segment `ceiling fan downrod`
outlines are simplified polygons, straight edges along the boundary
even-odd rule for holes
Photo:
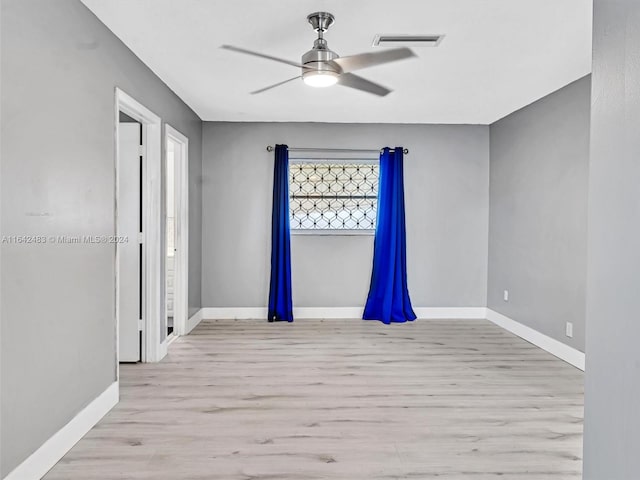
[[[316,49],[328,49],[327,43],[324,37],[324,32],[328,30],[335,21],[335,17],[331,13],[325,12],[316,12],[308,15],[307,20],[318,34],[318,38],[315,40],[313,48]]]

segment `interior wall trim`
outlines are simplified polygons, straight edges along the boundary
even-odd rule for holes
[[[486,318],[493,323],[525,340],[583,371],[585,370],[585,353],[578,350],[514,320],[491,309],[487,308]]]
[[[3,480],[40,480],[76,443],[100,421],[119,401],[119,382],[116,381],[81,411],[25,460],[6,476]]]
[[[418,307],[413,309],[419,319],[470,319],[487,320],[531,343],[566,362],[583,371],[585,367],[585,354],[578,350],[499,313],[485,307]],[[202,309],[189,320],[190,330],[203,319],[266,319],[267,313],[267,307],[207,307]],[[363,307],[294,307],[294,317],[298,319],[357,319],[362,317]],[[197,324],[191,321],[198,315]]]
[[[320,307],[294,307],[294,318],[301,319],[358,319],[363,317],[364,307],[332,307],[328,308]]]
[[[190,317],[188,319],[185,328],[185,335],[190,333],[203,319],[203,310],[205,310],[201,308],[194,314]]]
[[[486,319],[486,307],[455,307],[445,308],[423,307],[413,309],[419,319]],[[358,319],[362,317],[364,306],[356,307],[294,307],[294,317],[300,319]],[[203,319],[267,319],[267,307],[208,307],[201,309]]]
[[[203,307],[200,312],[203,319],[263,319],[267,319],[267,307]]]
[[[419,319],[479,319],[483,320],[486,319],[486,307],[418,307],[413,309]]]

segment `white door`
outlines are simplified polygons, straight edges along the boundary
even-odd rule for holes
[[[141,214],[141,175],[142,165],[140,153],[141,125],[137,123],[119,123],[119,148],[117,220],[117,237],[126,237],[126,241],[118,242],[118,276],[119,356],[120,362],[137,362],[141,360],[141,336],[143,308],[142,295],[142,245],[138,240],[142,229]]]
[[[165,195],[166,199],[165,206],[165,236],[166,256],[165,260],[166,300],[166,321],[167,335],[174,333],[174,313],[175,285],[176,221],[176,203],[175,199],[176,191],[175,185],[176,175],[176,168],[175,155],[180,151],[180,145],[176,144],[171,138],[167,138],[165,162]]]
[[[166,161],[165,165],[166,177],[165,188],[166,202],[165,206],[167,258],[165,263],[166,289],[166,308],[168,325],[173,324],[175,334],[184,336],[187,332],[188,306],[188,138],[169,125],[165,125],[166,139]]]

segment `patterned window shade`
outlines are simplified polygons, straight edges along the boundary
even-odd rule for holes
[[[291,163],[289,167],[290,223],[291,230],[375,230],[377,208],[379,165],[377,161],[364,163],[332,163],[328,161],[324,163]]]

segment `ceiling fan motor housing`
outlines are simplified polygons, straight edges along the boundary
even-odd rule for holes
[[[315,48],[303,54],[301,62],[305,67],[302,73],[303,77],[307,74],[311,73],[312,74],[316,72],[323,72],[339,74],[341,73],[341,69],[337,64],[332,62],[332,60],[339,58],[339,55],[327,48],[317,49]]]

